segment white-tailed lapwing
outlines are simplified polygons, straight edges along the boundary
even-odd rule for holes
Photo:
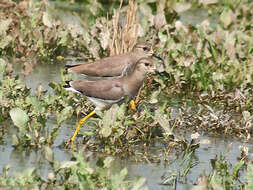
[[[110,78],[102,80],[94,81],[84,80],[68,81],[64,88],[67,90],[72,91],[83,94],[85,96],[92,102],[94,103],[95,107],[94,111],[93,111],[86,116],[80,120],[78,124],[74,134],[70,140],[73,143],[80,128],[85,121],[90,117],[95,114],[97,110],[105,110],[110,108],[115,103],[119,104],[128,96],[130,100],[135,97],[143,83],[147,73],[154,72],[156,71],[155,62],[150,58],[142,58],[134,63],[127,65],[122,73],[120,77],[114,78]]]
[[[134,46],[132,51],[127,53],[103,58],[94,62],[91,62],[73,65],[66,65],[67,71],[71,73],[78,74],[83,74],[88,76],[101,77],[109,77],[120,76],[127,65],[135,63],[140,59],[143,58],[147,58],[152,56],[157,58],[162,61],[163,65],[163,59],[158,56],[154,53],[150,44],[143,42],[139,43],[138,43]]]

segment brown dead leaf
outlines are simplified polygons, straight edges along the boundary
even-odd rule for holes
[[[205,175],[201,174],[197,181],[197,186],[198,186],[200,190],[209,190],[208,185],[208,179]]]
[[[188,33],[188,31],[189,31],[187,27],[183,25],[184,24],[180,21],[176,21],[175,24],[176,29],[177,31],[182,30],[186,33]]]
[[[164,13],[157,13],[159,14],[155,15],[153,19],[154,19],[154,24],[156,29],[158,30],[159,29],[166,24],[166,19]]]
[[[175,3],[174,6],[174,10],[178,13],[184,12],[185,11],[191,8],[191,4],[189,3]]]
[[[11,19],[1,20],[0,21],[0,35],[3,35],[1,34],[6,33],[9,28],[10,24],[12,23],[12,19],[10,18]]]
[[[235,45],[235,39],[236,41],[235,36],[235,34],[233,33],[226,33],[226,40],[225,45],[228,56],[232,59],[236,58],[235,57],[236,52]]]
[[[13,7],[15,7],[15,3],[10,0],[1,0],[0,4],[0,8],[3,9],[7,9]]]
[[[221,13],[220,18],[221,22],[223,23],[225,28],[227,28],[232,22],[234,18],[234,16],[233,12],[229,9],[230,10],[225,10]]]
[[[223,30],[218,26],[217,25],[217,30],[214,34],[213,36],[212,34],[213,40],[216,44],[218,44],[222,43],[225,38],[224,35],[224,30]]]
[[[33,71],[33,67],[36,65],[32,62],[34,61],[28,61],[24,63],[24,69],[23,74],[26,76],[31,72]]]
[[[109,47],[110,35],[110,31],[108,30],[106,30],[100,33],[101,37],[100,40],[101,38],[101,45],[104,50],[107,49],[108,45]]]
[[[191,66],[195,61],[194,57],[193,56],[189,56],[185,59],[184,64],[184,66],[187,67]]]

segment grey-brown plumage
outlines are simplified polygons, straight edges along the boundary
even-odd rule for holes
[[[90,63],[86,63],[75,65],[66,65],[68,72],[78,74],[82,74],[90,76],[101,77],[105,77],[120,76],[126,66],[135,63],[140,59],[143,58],[147,58],[151,56],[153,56],[163,61],[161,58],[154,54],[150,44],[142,42],[143,43],[137,43],[134,47],[132,51],[127,53],[108,57]]]
[[[78,92],[84,95],[94,103],[96,107],[96,110],[101,110],[108,109],[112,104],[121,102],[125,96],[132,98],[136,95],[139,89],[142,85],[147,73],[155,71],[155,66],[154,61],[150,58],[142,58],[135,63],[128,65],[122,73],[121,77],[95,81],[82,80],[78,80],[69,82],[65,89],[72,91]]]

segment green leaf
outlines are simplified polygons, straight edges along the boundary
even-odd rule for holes
[[[114,104],[105,114],[102,121],[103,125],[102,126],[101,132],[102,136],[106,138],[110,135],[112,131],[112,127],[117,118],[117,114],[119,109],[119,106],[116,104]]]
[[[247,171],[246,180],[248,184],[247,184],[245,189],[248,190],[252,190],[253,188],[253,179],[252,181],[253,177],[253,164],[248,164],[247,169]]]
[[[9,113],[10,113],[11,118],[15,126],[19,127],[17,128],[21,128],[25,126],[26,126],[29,120],[29,118],[25,111],[24,111],[21,109],[17,107],[18,108],[15,108],[11,109]]]
[[[244,164],[246,162],[243,161],[241,161],[237,163],[236,164],[233,169],[233,177],[236,178],[239,170]]]
[[[6,64],[5,60],[0,58],[0,79],[2,80],[4,76],[8,74],[7,64]]]
[[[68,36],[68,32],[66,31],[60,31],[59,34],[60,42],[59,40],[59,45],[64,45],[62,46],[67,45]]]
[[[231,23],[232,21],[231,14],[232,16],[232,11],[231,10],[227,11],[229,10],[225,10],[221,13],[220,18],[221,21],[224,25],[226,29]]]
[[[126,104],[124,103],[121,105],[120,106],[117,113],[118,115],[118,119],[122,120],[123,119],[124,119],[126,115],[125,116],[126,112]]]
[[[65,161],[61,162],[59,169],[72,168],[75,166],[77,166],[78,162],[79,161]]]
[[[125,169],[121,170],[120,175],[121,179],[123,180],[126,176],[128,172],[127,168],[123,168]]]
[[[142,189],[142,188],[144,185],[146,181],[146,179],[144,178],[139,178],[137,182],[135,182],[133,187],[132,190],[138,190]]]
[[[159,87],[159,90],[153,91],[151,95],[149,103],[154,104],[156,104],[158,101],[158,95],[159,95],[161,91]]]
[[[114,159],[113,157],[110,156],[106,157],[107,158],[103,161],[104,163],[104,168],[109,168],[111,166],[112,162]]]
[[[49,146],[46,146],[44,150],[45,152],[45,156],[46,160],[50,162],[51,163],[53,163],[54,159],[54,154],[52,150]]]
[[[112,128],[108,125],[103,125],[102,130],[101,128],[101,132],[102,136],[106,138],[109,137],[112,131]]]
[[[244,111],[242,112],[243,118],[246,122],[247,121],[250,120],[251,116],[251,115],[249,111]]]
[[[58,116],[57,114],[57,124],[59,125],[68,118],[72,116],[73,110],[71,106],[68,106],[64,108]]]
[[[13,40],[11,36],[9,35],[5,36],[0,42],[0,48],[3,49],[7,46],[8,46],[11,41]]]
[[[16,134],[13,134],[12,137],[12,146],[18,146],[19,144],[19,140]]]
[[[164,130],[167,135],[173,135],[173,133],[171,129],[170,124],[167,118],[162,113],[161,114],[159,110],[156,110],[155,113],[154,120],[160,124],[160,125]]]
[[[44,105],[43,107],[43,102],[38,99],[37,97],[29,96],[28,96],[25,101],[27,102],[25,103],[31,104],[33,109],[33,112],[42,114],[46,112],[44,111],[46,111]]]
[[[173,8],[177,13],[181,13],[191,8],[191,4],[189,3],[175,3]]]
[[[128,172],[126,168],[124,168],[124,169],[120,171],[120,174],[116,174],[112,176],[112,189],[121,189],[119,188],[127,174],[127,172]]]
[[[168,39],[168,35],[164,34],[162,33],[164,32],[159,31],[158,36],[161,42],[166,42]]]

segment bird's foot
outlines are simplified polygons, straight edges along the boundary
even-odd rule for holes
[[[136,111],[136,106],[134,100],[131,100],[129,104],[131,109],[134,111]]]
[[[65,144],[66,149],[67,148],[71,147],[69,146],[72,145],[72,148],[75,152],[77,150],[76,145],[71,137]]]

